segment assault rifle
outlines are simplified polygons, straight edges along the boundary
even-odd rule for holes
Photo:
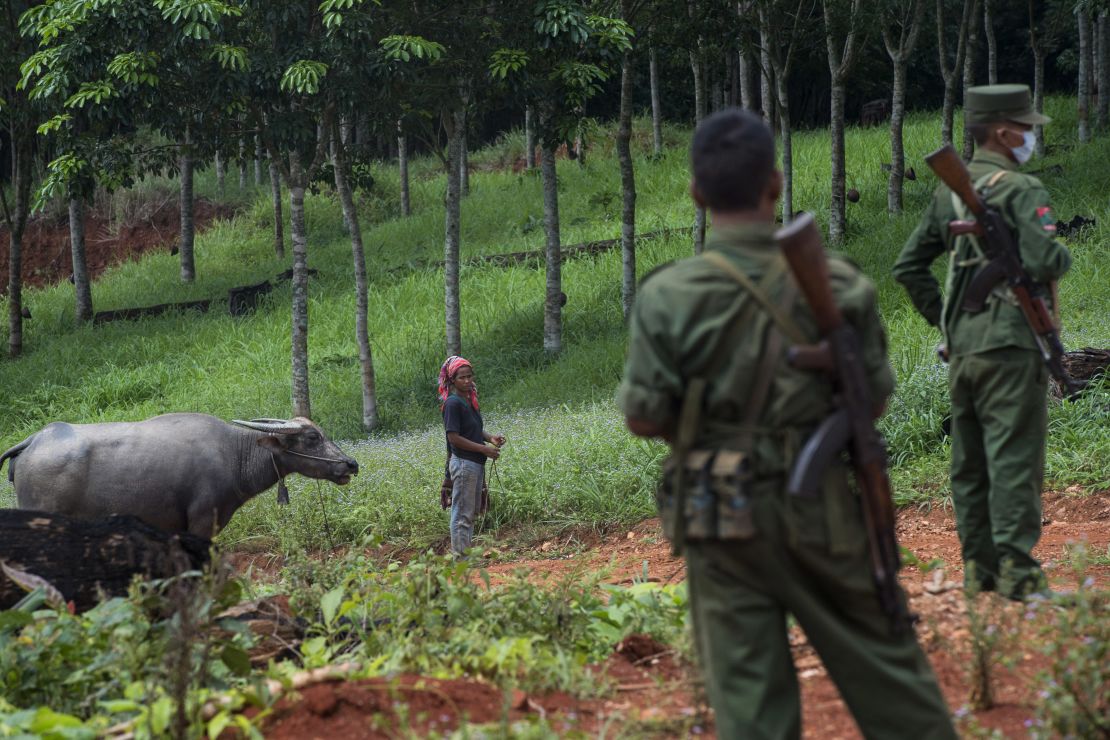
[[[803,214],[775,237],[815,318],[822,341],[817,346],[793,347],[787,356],[792,365],[805,369],[823,369],[833,377],[837,391],[837,410],[821,424],[805,444],[790,476],[788,490],[791,495],[814,496],[818,494],[825,469],[845,448],[849,450],[858,483],[868,540],[871,569],[881,605],[896,635],[908,628],[917,618],[908,611],[897,584],[897,575],[901,562],[896,536],[891,484],[888,475],[885,445],[874,424],[876,409],[869,387],[858,337],[853,327],[845,321],[833,295],[823,241],[811,214]]]
[[[952,146],[948,145],[927,156],[924,160],[937,175],[964,203],[975,218],[974,222],[953,221],[948,227],[953,234],[973,234],[978,237],[988,262],[973,276],[960,307],[964,312],[977,313],[984,309],[987,297],[1003,281],[1010,288],[1029,327],[1046,366],[1066,397],[1073,398],[1082,390],[1083,384],[1070,377],[1062,362],[1065,351],[1058,334],[1056,323],[1044,297],[1044,288],[1030,277],[1021,262],[1019,249],[1009,228],[998,211],[986,204],[975,188],[965,165]]]

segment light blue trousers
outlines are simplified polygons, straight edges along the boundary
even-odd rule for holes
[[[477,463],[459,458],[453,455],[450,460],[449,470],[453,486],[450,520],[451,546],[453,552],[458,556],[464,556],[467,550],[471,547],[474,527],[477,516],[481,490],[484,480],[484,466]]]

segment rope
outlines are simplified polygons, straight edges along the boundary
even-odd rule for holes
[[[325,498],[322,493],[322,488],[319,480],[317,480],[316,487],[323,517],[325,527],[325,531],[327,535],[330,549],[334,550],[335,546],[334,541],[327,514],[326,507]]]

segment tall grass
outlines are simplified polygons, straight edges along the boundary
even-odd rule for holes
[[[332,537],[348,542],[368,531],[421,544],[447,532],[437,495],[443,444],[433,380],[443,355],[443,274],[426,263],[442,259],[444,182],[437,159],[413,162],[412,217],[397,218],[397,175],[388,164],[376,168],[374,190],[360,197],[370,277],[370,333],[376,365],[382,429],[368,437],[361,432],[351,256],[338,204],[326,194],[307,199],[310,265],[320,271],[310,283],[310,354],[313,417],[359,459],[365,472],[347,489],[323,488]],[[661,449],[624,433],[612,397],[623,363],[625,334],[620,305],[620,255],[612,252],[566,263],[565,352],[553,359],[542,353],[543,272],[534,265],[462,268],[463,353],[475,363],[487,426],[506,433],[510,441],[501,462],[489,526],[583,523],[633,519],[651,510],[650,491]],[[0,451],[54,419],[78,422],[137,419],[169,411],[202,411],[226,418],[287,415],[290,406],[289,285],[281,282],[253,315],[234,319],[217,303],[209,314],[181,314],[95,327],[75,326],[69,284],[29,292],[24,358],[0,361]],[[944,493],[948,449],[940,425],[947,412],[946,373],[932,351],[938,337],[915,313],[888,271],[936,184],[921,159],[938,144],[937,116],[911,115],[905,129],[907,158],[919,179],[906,183],[905,214],[887,215],[885,160],[889,151],[886,129],[847,130],[848,179],[862,199],[850,205],[847,252],[876,283],[899,385],[884,422],[900,497],[907,500]],[[1068,100],[1049,100],[1051,156],[1031,167],[1063,166],[1043,175],[1061,218],[1080,213],[1098,218],[1098,226],[1070,243],[1076,264],[1061,288],[1067,346],[1110,345],[1110,285],[1100,250],[1110,228],[1110,211],[1099,175],[1110,162],[1110,139],[1074,149]],[[218,223],[197,238],[198,281],[181,285],[175,258],[162,253],[114,268],[93,286],[98,310],[226,295],[227,288],[272,277],[289,265],[273,257],[268,196],[264,187],[234,220]],[[463,201],[462,257],[539,248],[544,244],[539,176],[510,169],[524,149],[515,131],[472,156],[471,195]],[[564,244],[619,236],[619,177],[608,129],[602,129],[584,165],[559,161]],[[1052,484],[1107,485],[1110,430],[1105,391],[1079,403],[1053,406],[1047,470]],[[635,122],[639,230],[689,226],[693,215],[687,194],[689,131],[668,126],[663,156],[652,158],[649,121]],[[288,549],[320,542],[327,536],[314,482],[297,481],[291,507],[279,510],[270,495],[258,498],[236,516],[224,539]],[[795,135],[795,205],[827,218],[828,133],[811,131]],[[639,273],[691,253],[689,238],[674,236],[638,245]],[[200,191],[214,194],[211,171],[198,177]],[[0,503],[11,500],[10,486],[0,481]]]

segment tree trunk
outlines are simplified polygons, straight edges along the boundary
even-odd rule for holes
[[[536,168],[535,151],[535,135],[533,121],[533,110],[531,106],[525,106],[525,166],[527,170],[532,170]]]
[[[845,133],[844,128],[845,89],[843,80],[838,78],[834,72],[830,93],[831,173],[831,196],[829,230],[829,239],[832,244],[837,245],[844,243],[846,231]]]
[[[461,151],[459,166],[460,191],[463,197],[469,196],[470,192],[469,169],[468,146],[465,118],[464,116],[464,126],[460,141]]]
[[[1097,24],[1097,38],[1098,38],[1096,63],[1097,77],[1097,125],[1100,130],[1105,130],[1110,122],[1110,47],[1110,13],[1104,10],[1099,13]]]
[[[661,101],[660,97],[656,49],[652,47],[649,51],[649,78],[652,118],[653,144],[653,153],[655,157],[661,156],[663,143],[662,128]]]
[[[756,110],[756,104],[755,89],[752,71],[753,64],[750,52],[745,50],[738,51],[739,61],[738,73],[739,77],[741,103],[742,107],[750,111]]]
[[[977,57],[979,28],[979,1],[975,0],[968,21],[968,31],[962,76],[963,96],[966,100],[968,89],[975,85],[975,69]],[[964,116],[962,157],[966,160],[970,160],[974,151],[974,141],[968,129],[967,117]]]
[[[373,362],[368,334],[368,293],[365,254],[358,215],[346,175],[345,146],[341,141],[333,141],[333,152],[335,183],[344,214],[350,225],[350,230],[356,289],[356,340],[358,345],[361,373],[362,411],[362,426],[365,431],[371,431],[377,426],[378,420]]]
[[[75,316],[78,322],[89,321],[93,316],[93,309],[89,277],[86,260],[85,230],[84,226],[85,206],[84,199],[78,196],[71,196],[69,200],[69,220],[71,249],[72,271],[75,290]]]
[[[449,113],[446,120],[449,126],[448,142],[447,187],[445,203],[445,321],[446,350],[448,356],[461,354],[459,265],[461,206],[461,165],[465,134],[465,110],[461,107]]]
[[[942,110],[942,144],[951,145],[953,141],[954,115],[956,104],[956,87],[961,78],[962,70],[967,51],[967,36],[969,29],[969,20],[972,13],[976,11],[978,0],[963,0],[961,17],[957,33],[956,57],[951,67],[948,66],[947,56],[948,30],[944,21],[945,0],[936,0],[936,17],[937,41],[939,68],[944,85],[944,92]]]
[[[994,24],[993,4],[994,0],[983,0],[984,6],[984,16],[983,20],[988,52],[988,84],[993,85],[998,84],[997,53],[996,38]]]
[[[1088,143],[1091,137],[1089,117],[1091,72],[1090,65],[1090,49],[1092,38],[1090,12],[1084,9],[1079,9],[1076,13],[1078,25],[1079,49],[1077,118],[1078,126],[1078,138],[1080,143]]]
[[[769,46],[771,42],[769,35],[761,28],[760,32],[761,62],[760,83],[761,105],[763,117],[772,130],[776,129],[775,91]]]
[[[222,200],[226,192],[226,161],[221,152],[217,150],[214,157],[217,191]]]
[[[702,41],[699,36],[697,50],[690,52],[689,57],[694,80],[695,106],[695,128],[705,118],[707,105],[704,78],[705,66],[702,62]],[[706,229],[706,213],[704,208],[695,207],[695,216],[693,228],[694,252],[699,255],[704,249]],[[692,1],[689,7],[693,8]]]
[[[1044,87],[1044,50],[1040,35],[1037,30],[1036,15],[1038,0],[1028,0],[1029,35],[1030,47],[1034,57],[1034,83],[1032,92],[1034,109],[1039,113],[1043,113]],[[1035,137],[1035,146],[1034,150],[1037,156],[1045,156],[1045,145],[1042,125],[1035,125],[1033,129]]]
[[[182,145],[180,160],[180,234],[179,242],[180,277],[183,282],[191,282],[195,281],[194,242],[194,204],[193,177],[194,161],[192,156],[191,135],[187,127]]]
[[[850,9],[849,26],[841,41],[836,29],[836,17],[828,0],[824,0],[822,7],[825,27],[827,59],[830,75],[831,194],[830,203],[829,237],[831,243],[838,245],[844,242],[846,233],[845,132],[845,79],[854,63],[857,45],[857,25],[860,20],[860,1],[853,3]]]
[[[281,179],[276,163],[272,159],[269,165],[274,223],[274,246],[276,256],[280,259],[284,259],[285,253],[283,230]]]
[[[261,186],[263,177],[262,172],[262,146],[260,137],[256,134],[254,138],[255,144],[255,149],[253,162],[254,176],[254,182],[255,186]]]
[[[888,182],[888,212],[895,214],[901,213],[903,209],[903,183],[905,166],[904,157],[903,123],[904,118],[908,54],[894,61],[890,135],[891,141],[891,169]]]
[[[9,354],[13,359],[22,353],[22,239],[29,214],[32,171],[31,131],[19,131],[19,127],[13,125],[10,130],[12,139],[12,189],[14,193],[14,201],[9,208],[6,200],[4,213],[9,233],[9,279],[7,296],[9,312]]]
[[[561,244],[558,202],[558,187],[554,145],[545,136],[541,142],[541,172],[544,202],[546,281],[544,312],[543,346],[546,353],[555,355],[561,351],[561,313],[563,298],[561,283]]]
[[[239,187],[240,191],[244,190],[247,185],[247,169],[246,146],[245,139],[241,136],[238,143],[239,148],[238,159],[238,169]]]
[[[411,215],[410,185],[409,178],[407,143],[404,133],[401,120],[397,121],[397,143],[400,186],[400,207],[402,216],[407,217]]]
[[[308,180],[308,174],[303,164],[299,153],[292,151],[289,156],[290,181],[289,181],[293,259],[292,276],[292,397],[293,415],[311,418],[308,353],[308,306],[307,235],[304,206],[304,198]]]
[[[636,194],[633,162],[631,152],[632,116],[632,60],[630,51],[625,51],[622,65],[619,125],[616,142],[622,186],[622,226],[621,237],[622,259],[622,309],[626,320],[630,314],[635,295],[636,283],[635,223]]]
[[[792,221],[794,211],[793,202],[792,132],[786,75],[777,72],[776,77],[777,99],[776,103],[777,107],[780,131],[782,152],[783,185],[782,200],[782,219],[784,226]]]

